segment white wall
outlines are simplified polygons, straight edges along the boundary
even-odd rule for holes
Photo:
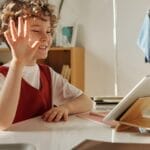
[[[144,56],[141,50],[138,48],[136,43],[139,32],[140,29],[143,22],[144,17],[148,9],[150,9],[150,1],[148,0],[117,0],[118,6],[118,26],[117,30],[118,40],[118,74],[119,78],[118,79],[119,87],[119,91],[120,95],[123,95],[129,91],[145,74],[150,74],[150,64],[146,64],[144,61]]]
[[[112,6],[112,1],[108,0],[82,0],[82,7],[80,17],[80,22],[81,28],[80,28],[78,43],[85,48],[86,60],[85,65],[86,63],[85,74],[85,88],[86,92],[90,95],[113,95],[114,91],[114,66],[113,68],[114,60],[113,38],[113,30],[112,32],[113,27]]]
[[[64,15],[62,15],[62,22],[68,24],[68,22],[72,23],[73,21],[77,21],[80,25],[78,33],[78,42],[77,44],[84,47],[86,56],[85,67],[85,90],[88,95],[114,95],[114,58],[113,35],[113,13],[112,0],[66,0],[65,7],[63,11]],[[139,31],[144,18],[146,12],[150,5],[150,0],[116,0],[117,4],[117,36],[118,66],[118,89],[119,95],[124,96],[144,75],[149,73],[150,64],[145,64],[144,60],[144,56],[141,50],[137,47],[136,43]]]
[[[83,1],[77,0],[66,0],[62,12],[61,24],[73,24],[74,22],[78,22],[79,26],[78,31],[77,41],[77,45],[85,48],[85,92],[89,95],[113,95],[114,91],[114,84],[113,86],[114,80],[114,70],[113,65],[114,61],[113,48],[113,34],[112,30],[113,26],[112,9],[112,1],[108,0],[81,0]]]

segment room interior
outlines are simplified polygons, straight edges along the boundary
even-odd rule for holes
[[[133,0],[64,0],[61,8],[59,24],[56,32],[54,44],[50,49],[48,59],[39,61],[51,65],[60,73],[64,76],[74,85],[78,87],[85,92],[88,96],[93,97],[97,96],[100,97],[123,97],[146,75],[150,74],[149,71],[150,63],[145,63],[144,52],[138,47],[137,42],[140,30],[146,14],[150,7],[150,3],[149,0],[139,0],[141,1]],[[32,119],[27,122],[23,122],[13,126],[6,132],[0,132],[2,139],[0,143],[8,143],[6,142],[15,143],[20,142],[32,143],[39,149],[47,150],[52,148],[57,150],[70,149],[83,142],[87,137],[93,140],[105,141],[122,143],[149,143],[149,133],[142,130],[141,133],[137,132],[132,133],[130,132],[117,132],[109,126],[109,128],[94,122],[90,122],[89,119],[80,117],[73,116],[69,121],[69,123],[51,124],[42,123],[39,118]],[[3,43],[0,47],[0,62],[5,63],[11,59],[10,54],[6,47]],[[72,33],[74,36],[71,42],[69,40],[62,37],[62,27],[73,27]],[[61,0],[48,0],[59,8]],[[65,74],[66,67],[68,70],[68,75]],[[56,144],[58,138],[63,139]],[[40,139],[47,137],[45,141]],[[76,150],[80,150],[77,146]],[[38,133],[39,138],[36,138]],[[70,67],[71,71],[67,68]]]

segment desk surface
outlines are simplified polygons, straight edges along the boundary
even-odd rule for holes
[[[10,128],[6,131],[1,131],[0,134],[0,143],[30,143],[34,144],[37,148],[37,150],[51,150],[49,149],[58,150],[69,150],[73,147],[86,139],[100,140],[104,141],[119,142],[128,142],[145,143],[149,143],[150,141],[150,136],[144,135],[145,134],[135,133],[115,132],[115,130],[108,127],[102,124],[95,123],[84,119],[79,118],[75,116],[70,116],[68,121],[66,122],[50,123],[45,122],[39,117],[31,119],[15,124]]]

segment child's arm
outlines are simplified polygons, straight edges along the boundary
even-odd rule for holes
[[[19,95],[21,86],[22,68],[24,68],[19,64],[12,61],[10,65],[8,73],[3,86],[0,92],[0,130],[4,129],[10,126],[12,123],[15,116],[16,111],[19,99]]]
[[[66,121],[67,119],[68,121],[68,115],[79,113],[86,112],[91,110],[93,106],[93,103],[91,99],[86,96],[87,95],[82,94],[82,95],[73,100],[70,101],[64,104],[57,107],[55,107],[51,109],[45,113],[44,114],[42,117],[43,119],[44,120],[49,122],[54,121],[56,122],[61,120],[62,119]]]
[[[0,92],[0,130],[7,128],[11,125],[14,119],[18,104],[20,93],[21,84],[22,72],[23,68],[26,63],[32,59],[33,55],[35,52],[37,45],[38,47],[39,42],[34,43],[31,47],[27,44],[28,42],[28,34],[27,36],[28,30],[28,25],[27,27],[28,22],[26,20],[24,24],[22,18],[19,18],[18,21],[18,31],[13,20],[10,20],[10,25],[9,23],[10,28],[4,34],[5,37],[11,49],[12,57],[12,59],[10,65],[9,70],[6,77],[4,84]]]
[[[80,113],[90,111],[92,109],[93,105],[93,104],[92,100],[88,97],[85,95],[83,94],[81,95],[75,99],[62,105],[62,106],[67,108],[69,112],[69,115],[72,114]]]

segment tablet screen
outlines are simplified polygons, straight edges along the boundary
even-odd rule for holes
[[[108,113],[103,120],[105,121],[112,120],[116,120],[131,106],[137,99],[141,97],[145,97],[150,96],[150,75],[145,76],[142,80],[140,80],[136,86],[120,101],[121,102],[117,105]]]

